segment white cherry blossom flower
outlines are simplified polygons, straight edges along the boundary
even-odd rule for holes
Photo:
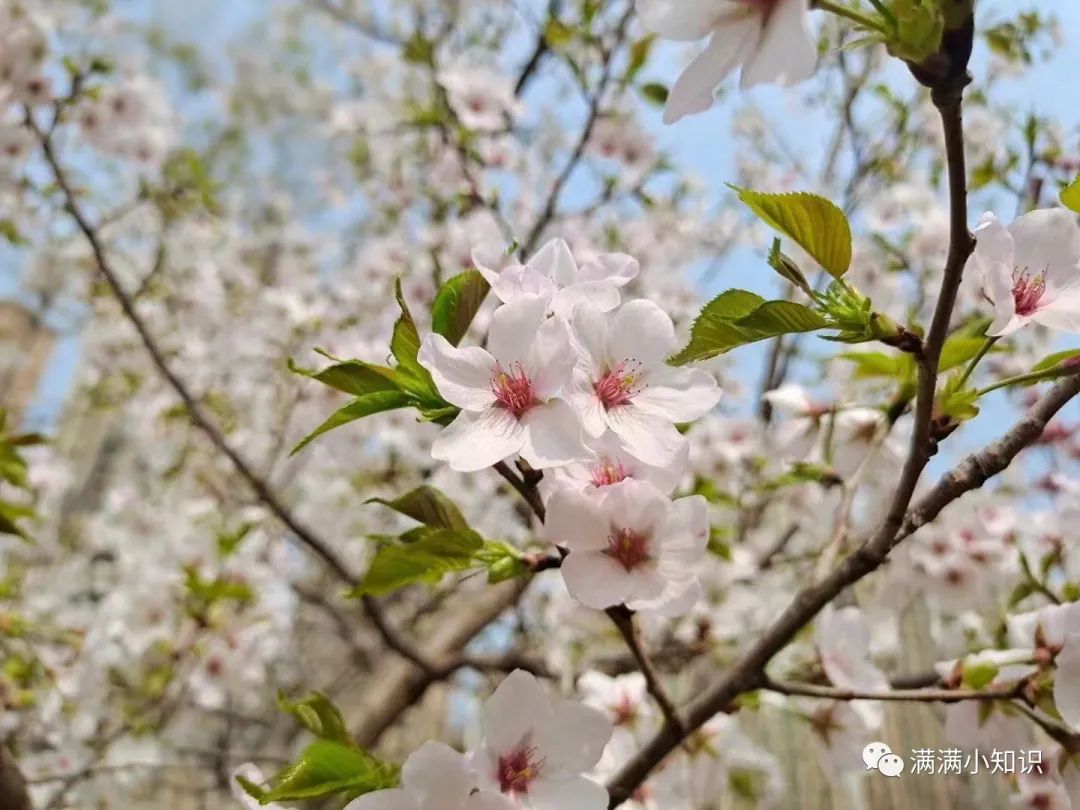
[[[539,249],[524,265],[503,262],[501,248],[493,243],[479,244],[473,253],[473,260],[479,272],[488,280],[496,297],[505,303],[510,303],[522,297],[538,295],[546,297],[550,312],[568,318],[579,303],[587,302],[603,311],[609,311],[617,307],[621,300],[620,289],[636,277],[640,268],[637,260],[626,254],[601,252],[579,267],[566,241],[553,238]]]
[[[481,715],[483,740],[470,757],[475,768],[479,789],[478,800],[487,802],[483,810],[522,808],[535,810],[604,810],[609,802],[606,788],[581,775],[598,763],[611,736],[612,724],[600,711],[569,700],[552,700],[531,673],[518,670],[508,676],[485,703]]]
[[[591,459],[594,455],[584,444],[579,419],[570,405],[556,394],[569,381],[574,361],[568,327],[562,319],[545,317],[546,302],[539,296],[529,296],[499,308],[492,317],[487,349],[476,347],[458,348],[436,333],[425,338],[417,358],[430,372],[442,397],[463,410],[432,444],[432,456],[461,472],[478,471],[518,453],[536,469]]]
[[[453,110],[466,128],[484,132],[493,132],[506,128],[523,108],[514,95],[513,83],[505,73],[499,73],[489,68],[480,66],[458,66],[440,73],[439,80],[446,92]]]
[[[1080,731],[1080,631],[1074,630],[1066,639],[1062,649],[1055,659],[1056,670],[1054,684],[1054,699],[1056,708],[1064,720],[1074,729]]]
[[[584,304],[575,309],[573,321],[574,335],[580,354],[570,398],[581,415],[586,432],[596,438],[609,429],[616,434],[627,452],[648,464],[663,466],[671,464],[687,441],[675,427],[676,423],[694,421],[710,411],[720,399],[721,391],[714,378],[703,369],[679,369],[668,366],[666,360],[677,348],[678,341],[671,318],[650,300],[634,300],[608,314]]]
[[[650,484],[629,479],[610,486],[599,498],[568,490],[558,492],[549,500],[546,527],[547,539],[570,550],[560,569],[570,595],[590,608],[601,609],[623,604],[632,609],[653,611],[669,617],[685,614],[700,597],[701,590],[694,568],[706,551],[709,529],[706,500],[698,495],[672,501]]]
[[[586,445],[596,453],[596,458],[587,462],[576,463],[556,468],[540,483],[545,495],[549,496],[557,490],[567,488],[588,493],[601,493],[607,487],[628,479],[646,481],[668,495],[675,489],[687,468],[690,445],[686,442],[668,466],[663,467],[646,464],[625,451],[619,438],[609,431],[596,438],[586,437]]]
[[[1080,332],[1080,227],[1075,214],[1063,209],[1043,209],[1024,214],[1006,228],[992,213],[985,214],[976,232],[976,247],[968,263],[968,271],[981,274],[984,293],[994,307],[996,318],[986,332],[991,336],[1008,336],[1030,323],[1070,332]]]
[[[429,741],[409,756],[402,769],[402,787],[365,794],[346,805],[345,810],[488,810],[488,806],[475,802],[471,796],[477,781],[467,758],[442,743]]]
[[[664,123],[673,123],[684,116],[704,111],[712,105],[714,89],[738,66],[742,68],[740,85],[744,89],[763,83],[790,85],[809,78],[815,70],[817,58],[816,42],[810,29],[808,0],[637,0],[637,8],[646,28],[666,39],[681,41],[695,41],[711,36],[708,46],[682,73],[671,89],[664,115]]]

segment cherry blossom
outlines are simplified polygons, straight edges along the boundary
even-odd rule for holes
[[[568,403],[556,395],[569,380],[574,361],[568,327],[562,319],[545,317],[546,300],[539,296],[527,296],[502,307],[493,315],[487,349],[478,347],[458,348],[436,333],[425,338],[417,359],[430,371],[442,396],[463,410],[432,445],[432,457],[448,462],[453,469],[465,472],[480,470],[517,453],[537,469],[593,458],[593,453],[584,445],[579,419]]]
[[[518,669],[508,676],[485,703],[481,715],[483,740],[470,755],[482,796],[493,795],[502,799],[501,804],[489,799],[489,807],[524,807],[533,810],[605,810],[609,798],[605,788],[581,775],[597,765],[612,734],[612,725],[600,711],[569,700],[552,700],[531,674]]]
[[[525,296],[539,295],[547,298],[550,312],[568,318],[579,303],[587,302],[603,311],[609,311],[617,307],[621,300],[620,290],[639,274],[639,262],[631,256],[619,253],[600,253],[579,267],[566,241],[553,238],[543,246],[523,265],[502,261],[499,246],[492,243],[479,244],[473,254],[473,260],[477,268],[492,286],[492,292],[505,304]]]
[[[560,489],[570,488],[588,492],[600,493],[607,487],[627,479],[646,481],[667,495],[675,489],[687,467],[690,443],[684,443],[674,459],[669,465],[663,467],[646,464],[625,451],[618,436],[609,431],[596,438],[586,437],[586,444],[596,455],[595,459],[582,463],[576,463],[556,468],[551,471],[551,483],[543,487],[547,496]]]
[[[547,537],[552,542],[566,547],[570,552],[560,569],[570,594],[589,607],[601,609],[623,604],[634,610],[647,610],[670,616],[686,613],[701,595],[694,567],[705,553],[709,530],[706,500],[696,495],[672,501],[648,483],[628,479],[607,488],[598,498],[569,490],[554,493],[548,504]]]
[[[1071,332],[1080,332],[1080,227],[1075,214],[1062,209],[1041,209],[1024,214],[1007,227],[992,213],[985,214],[976,232],[976,247],[968,265],[968,269],[981,275],[984,293],[994,307],[995,319],[987,331],[987,335],[1003,337],[1010,335],[1030,323]]]
[[[625,304],[613,313],[604,313],[584,303],[575,310],[573,321],[574,336],[581,353],[570,398],[580,413],[587,433],[597,438],[609,429],[617,436],[628,453],[649,464],[663,466],[670,464],[686,443],[674,424],[694,421],[710,411],[720,399],[721,392],[714,378],[702,369],[676,369],[666,365],[666,359],[676,350],[678,341],[671,318],[651,301],[637,300]]]
[[[346,805],[346,810],[488,810],[488,806],[471,797],[475,784],[475,777],[466,757],[441,743],[429,741],[409,756],[402,769],[402,787],[365,794]]]
[[[763,83],[794,84],[813,75],[817,60],[816,42],[810,30],[807,0],[637,0],[637,7],[646,27],[663,38],[680,41],[697,41],[707,36],[711,37],[707,47],[683,72],[670,91],[664,115],[664,123],[673,123],[685,116],[705,111],[713,104],[713,89],[737,67],[742,67],[740,85],[744,89]]]

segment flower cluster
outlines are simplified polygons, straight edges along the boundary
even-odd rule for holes
[[[681,476],[689,442],[675,426],[705,416],[721,398],[717,383],[706,371],[670,368],[665,361],[677,348],[676,330],[669,316],[650,300],[621,301],[620,290],[638,274],[637,262],[623,254],[599,254],[580,268],[565,241],[553,239],[528,262],[493,269],[478,250],[476,261],[502,305],[492,314],[486,347],[455,347],[437,333],[426,338],[417,358],[430,372],[443,398],[462,411],[432,445],[432,455],[460,471],[478,471],[518,454],[535,470],[560,470],[548,489],[548,539],[570,553],[561,570],[571,594],[593,608],[619,606],[684,614],[700,596],[693,565],[703,556],[708,537],[707,503],[699,496],[672,501],[656,484],[662,482],[668,493]]]

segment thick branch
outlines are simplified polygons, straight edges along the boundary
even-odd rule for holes
[[[0,806],[5,810],[33,810],[26,782],[15,761],[4,745],[0,744]]]

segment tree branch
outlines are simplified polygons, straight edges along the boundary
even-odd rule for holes
[[[845,689],[824,685],[766,679],[761,688],[784,695],[812,697],[839,701],[868,700],[907,702],[931,702],[950,703],[975,700],[980,701],[1011,700],[1019,696],[1023,691],[1024,683],[982,690],[922,688],[918,689],[895,689],[879,691],[865,691]]]

